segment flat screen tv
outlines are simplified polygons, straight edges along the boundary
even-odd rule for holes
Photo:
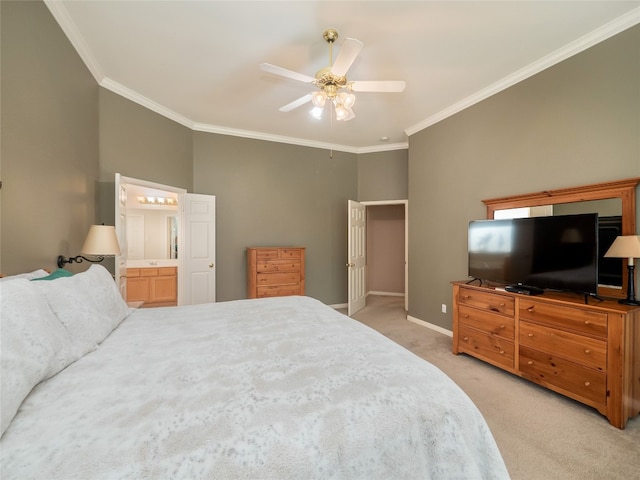
[[[598,214],[586,214],[492,220],[470,221],[468,233],[469,276],[481,281],[509,285],[515,285],[545,289],[583,293],[596,295],[598,284]]]

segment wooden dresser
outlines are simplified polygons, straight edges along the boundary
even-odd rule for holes
[[[616,427],[623,429],[628,419],[640,414],[640,308],[621,305],[615,300],[598,301],[592,298],[586,305],[582,297],[549,292],[539,296],[526,296],[455,281],[453,288],[453,354],[465,353],[597,409]]]
[[[301,247],[252,247],[247,249],[247,298],[254,298],[299,295],[305,295],[305,248]]]
[[[143,268],[127,268],[127,302],[143,302],[142,307],[173,306],[177,305],[177,267],[155,267],[149,268],[145,267]]]

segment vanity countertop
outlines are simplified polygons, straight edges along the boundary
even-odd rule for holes
[[[127,260],[126,264],[127,268],[142,268],[165,267],[178,266],[178,259],[159,259],[155,260],[151,259],[144,259],[142,260]]]

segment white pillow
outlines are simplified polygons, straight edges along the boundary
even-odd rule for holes
[[[0,277],[0,281],[4,281],[13,280],[20,278],[31,280],[37,278],[41,278],[49,275],[49,272],[43,269],[39,269],[31,272],[23,273],[15,275]]]
[[[0,375],[1,381],[0,424],[1,434],[5,431],[24,399],[39,382],[52,376],[77,359],[80,353],[74,349],[73,340],[65,328],[58,320],[44,298],[37,291],[33,283],[23,277],[0,283]]]
[[[111,275],[103,266],[94,264],[87,271],[68,277],[59,278],[51,281],[43,281],[33,282],[37,288],[46,298],[56,316],[74,338],[79,341],[85,353],[92,350],[107,337],[112,330],[119,325],[132,310],[122,298]]]

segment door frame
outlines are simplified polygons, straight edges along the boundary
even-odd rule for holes
[[[152,189],[164,192],[176,193],[178,197],[178,208],[176,214],[178,218],[179,238],[183,238],[183,214],[184,196],[188,190],[181,188],[157,183],[135,178],[129,177],[117,173],[115,174],[116,198],[116,204],[119,202],[119,190],[121,185],[133,185]],[[184,282],[182,276],[184,273],[184,253],[183,255],[184,242],[178,242],[178,267],[177,271],[178,283],[178,294],[177,305],[183,304],[184,294]],[[124,245],[120,245],[121,250],[127,251],[126,238],[119,230],[120,224],[118,217],[115,219],[116,231],[119,241],[125,240]],[[120,278],[124,273],[117,271],[116,278],[118,282],[118,286],[120,289]],[[118,258],[116,261],[116,268],[118,271]],[[118,212],[118,206],[116,206],[116,216]]]
[[[364,201],[358,202],[366,207],[371,206],[400,205],[404,205],[405,221],[405,245],[404,258],[405,262],[404,277],[405,291],[404,295],[405,301],[405,310],[408,311],[408,304],[409,300],[408,293],[409,289],[408,280],[408,239],[409,237],[408,232],[409,216],[408,208],[409,210],[408,200],[383,200],[381,201]],[[366,234],[366,228],[365,230],[365,236]]]

